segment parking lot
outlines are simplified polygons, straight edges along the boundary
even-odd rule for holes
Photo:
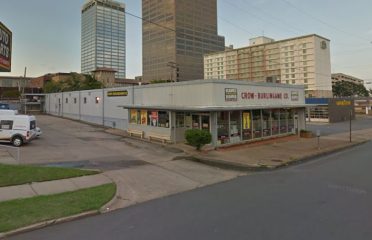
[[[139,140],[121,137],[106,133],[102,127],[85,124],[79,122],[40,114],[37,118],[37,125],[42,129],[43,133],[41,137],[32,141],[32,142],[21,147],[21,163],[26,164],[42,164],[105,169],[106,170],[111,169],[122,168],[128,166],[139,165],[154,162],[159,163],[163,161],[168,161],[182,154],[181,152],[167,149],[160,145],[156,144],[143,142]]]

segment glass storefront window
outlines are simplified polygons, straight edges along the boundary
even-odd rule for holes
[[[285,109],[281,109],[280,112],[280,133],[287,133],[288,131],[288,116],[289,114],[287,110]]]
[[[176,113],[176,126],[177,128],[181,128],[185,126],[185,114],[183,113]]]
[[[242,128],[243,126],[242,133],[242,139],[244,140],[248,140],[252,139],[252,121],[251,112],[249,111],[243,111],[242,114]]]
[[[262,110],[262,127],[263,137],[266,137],[271,135],[271,111],[269,110]]]
[[[217,115],[217,130],[218,140],[218,144],[225,144],[230,142],[229,139],[229,128],[228,130],[229,124],[229,112],[218,112]]]
[[[262,131],[261,114],[261,110],[254,110],[252,111],[253,127],[253,137],[256,138],[261,138],[262,136]]]
[[[154,127],[156,127],[158,124],[158,112],[156,111],[148,111],[148,125]]]
[[[279,133],[279,127],[280,111],[279,109],[276,109],[272,110],[272,135],[278,135]]]
[[[135,109],[131,109],[130,112],[130,123],[133,124],[137,124],[138,120],[139,116],[138,118],[138,111]]]
[[[200,120],[200,116],[198,115],[192,115],[192,128],[194,129],[198,129],[201,127],[199,126]]]
[[[290,132],[294,133],[295,129],[294,128],[294,110],[289,110],[288,119],[288,132]]]
[[[240,111],[232,111],[234,112],[230,112],[230,143],[236,143],[241,141],[240,137],[241,135],[241,124]]]
[[[201,118],[201,125],[202,123],[201,128],[203,130],[210,131],[210,128],[209,115],[202,115]]]
[[[169,128],[169,113],[166,111],[159,111],[158,114],[159,119],[158,122],[158,127],[162,127]]]

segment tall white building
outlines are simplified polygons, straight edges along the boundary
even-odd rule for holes
[[[81,40],[81,72],[89,74],[99,68],[109,68],[115,70],[117,78],[125,78],[126,72],[126,65],[125,58],[126,54],[125,43],[126,34],[125,19],[125,4],[110,0],[87,0],[83,6],[81,11],[82,15]]]
[[[250,46],[237,49],[231,49],[221,52],[212,53],[204,55],[204,79],[221,79],[244,80],[258,82],[273,82],[287,84],[304,85],[307,97],[332,97],[331,67],[330,60],[330,40],[314,34],[277,41],[273,39],[265,37],[261,37],[250,39]]]

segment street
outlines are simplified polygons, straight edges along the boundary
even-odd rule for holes
[[[372,167],[371,154],[372,142],[363,145],[311,161],[305,164],[274,171],[253,173],[230,181],[147,202],[105,214],[49,227],[9,238],[14,240],[19,239],[35,240],[48,239],[132,239],[256,239],[336,239],[372,239],[372,233],[372,178],[370,171]]]

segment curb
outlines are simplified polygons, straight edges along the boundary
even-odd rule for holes
[[[115,193],[111,200],[102,206],[98,211],[100,214],[107,213],[107,212],[115,210],[116,209],[111,209],[110,206],[111,206],[118,200],[120,196],[118,194],[118,186],[115,182],[114,180],[109,177],[105,175],[104,176],[108,178],[112,181],[112,183],[116,184],[115,185]]]
[[[364,140],[364,141],[353,143],[350,145],[337,148],[327,151],[311,155],[296,159],[292,161],[275,166],[259,165],[249,165],[238,163],[230,162],[222,160],[206,158],[199,155],[192,155],[189,157],[184,158],[184,159],[193,161],[220,168],[229,170],[248,171],[270,171],[291,166],[313,160],[316,158],[327,156],[335,153],[365,144],[372,140]]]
[[[96,210],[86,212],[75,215],[70,216],[57,219],[54,219],[38,223],[24,227],[14,230],[8,232],[0,233],[0,239],[4,239],[11,236],[16,235],[27,232],[43,228],[49,226],[53,225],[67,222],[87,217],[99,215],[101,213],[100,212]]]

